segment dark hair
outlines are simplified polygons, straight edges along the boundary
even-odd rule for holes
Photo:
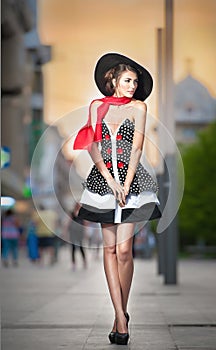
[[[13,209],[10,208],[6,210],[5,215],[6,217],[14,215],[14,213]]]
[[[105,81],[105,88],[107,92],[109,95],[113,95],[115,91],[115,89],[113,85],[112,80],[115,79],[118,84],[118,82],[123,72],[127,71],[131,71],[137,74],[137,77],[139,72],[134,68],[129,65],[125,64],[120,64],[110,69],[106,72],[104,77]]]

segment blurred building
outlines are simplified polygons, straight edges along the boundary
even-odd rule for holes
[[[45,207],[55,209],[60,213],[61,209],[67,210],[68,203],[72,207],[75,201],[70,186],[70,178],[76,176],[73,170],[72,164],[65,159],[62,152],[62,145],[64,141],[60,135],[56,126],[47,126],[43,134],[34,151],[31,166],[31,188],[35,204],[39,206],[41,204]]]
[[[31,161],[38,143],[48,126],[44,124],[43,108],[44,102],[43,79],[42,66],[51,59],[51,46],[46,46],[41,44],[36,25],[37,23],[37,0],[2,0],[2,15],[1,19],[2,29],[2,147],[8,151],[10,155],[10,159],[3,165],[2,174],[2,196],[10,196],[16,199],[17,208],[24,212],[31,202],[30,175]],[[49,173],[50,169],[49,165],[56,150],[56,146],[61,148],[61,139],[54,127],[51,127],[47,136],[43,139],[42,146],[37,148],[38,174],[40,175],[37,179],[40,189],[44,194],[50,192],[49,188],[43,189],[47,186],[47,181],[50,177]],[[70,167],[60,151],[55,166],[55,187],[59,198],[63,198],[63,192],[68,192],[68,184],[64,186],[64,178],[68,177]],[[60,185],[60,177],[62,181]],[[46,177],[42,179],[41,176]]]
[[[179,82],[175,87],[175,95],[174,108],[176,124],[176,139],[177,143],[190,143],[195,141],[196,139],[197,132],[205,127],[216,119],[216,100],[210,94],[207,88],[197,80],[190,74],[186,78]]]
[[[24,34],[32,29],[34,25],[34,17],[27,1],[16,1],[2,0],[2,14],[1,18],[2,32],[2,146],[6,146],[10,151],[10,160],[9,167],[2,170],[2,194],[12,196],[16,198],[23,198],[23,189],[25,185],[25,171],[28,158],[28,151],[26,135],[27,131],[25,122],[26,116],[30,114],[31,85],[30,83],[33,72],[31,60],[28,57],[24,41]]]

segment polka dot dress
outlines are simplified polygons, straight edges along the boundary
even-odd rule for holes
[[[129,120],[130,119],[125,119],[118,129],[115,142],[116,147],[114,148],[111,141],[111,136],[109,129],[104,121],[102,123],[102,133],[101,152],[104,162],[112,177],[116,177],[114,175],[113,163],[115,158],[117,162],[118,177],[121,184],[124,185],[125,180],[127,173],[132,147],[134,132],[135,128],[134,123]],[[158,186],[147,171],[140,162],[137,167],[136,172],[130,187],[129,193],[137,195],[144,191],[149,191],[158,192]],[[95,165],[94,165],[83,186],[91,192],[100,194],[102,196],[112,192],[107,183],[107,182],[96,167]]]

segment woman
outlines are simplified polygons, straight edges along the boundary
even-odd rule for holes
[[[3,265],[6,267],[10,266],[9,265],[9,257],[10,253],[12,255],[13,263],[14,266],[18,266],[18,253],[19,247],[20,227],[19,222],[13,210],[14,209],[8,209],[5,213],[2,219],[2,253]]]
[[[112,331],[109,335],[110,343],[127,344],[129,337],[128,328],[129,316],[127,312],[127,306],[133,273],[132,245],[135,223],[141,221],[147,221],[162,216],[156,204],[159,204],[156,193],[158,189],[156,184],[149,174],[139,162],[143,147],[147,107],[143,102],[151,92],[153,83],[152,78],[147,70],[129,58],[115,53],[108,53],[100,58],[95,69],[95,80],[99,89],[105,97],[101,99],[94,100],[90,105],[88,122],[79,132],[74,143],[74,149],[88,149],[95,164],[87,178],[84,191],[81,200],[82,206],[79,212],[79,216],[84,219],[101,223],[103,236],[104,250],[104,267],[110,294],[115,312],[115,319]],[[96,119],[96,126],[94,131],[91,122]]]

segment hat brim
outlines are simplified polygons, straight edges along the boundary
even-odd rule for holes
[[[96,84],[101,93],[106,96],[111,96],[106,90],[105,85],[105,81],[104,77],[107,71],[112,68],[120,64],[126,64],[136,69],[138,76],[138,86],[133,97],[138,100],[144,101],[150,94],[152,90],[153,86],[153,80],[151,74],[142,66],[136,62],[129,58],[123,55],[115,53],[109,53],[102,56],[98,61],[96,65],[95,70],[94,76]]]

